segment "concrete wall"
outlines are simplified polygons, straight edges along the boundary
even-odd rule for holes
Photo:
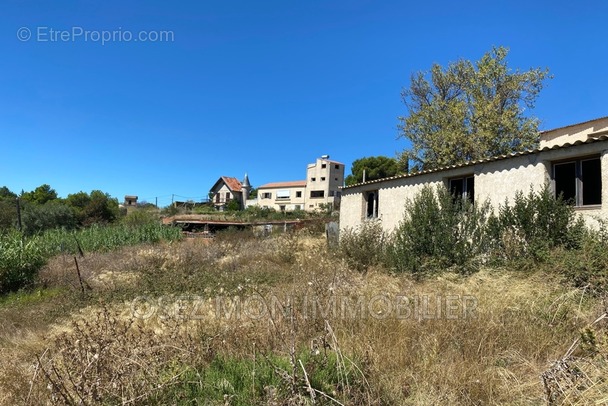
[[[320,205],[329,203],[336,204],[340,199],[340,188],[344,183],[344,164],[323,158],[318,158],[315,163],[307,165],[306,210],[316,210]],[[311,191],[323,191],[325,195],[321,198],[311,198]]]
[[[531,190],[538,191],[547,183],[553,188],[551,177],[552,163],[560,160],[601,155],[602,189],[602,206],[594,206],[576,207],[576,211],[591,226],[597,225],[597,217],[608,219],[608,141],[600,141],[581,145],[519,156],[512,158],[485,162],[463,167],[365,184],[343,190],[340,214],[340,229],[354,228],[366,220],[366,193],[371,191],[378,192],[378,217],[386,231],[392,231],[404,217],[405,200],[414,198],[425,184],[435,187],[439,185],[447,185],[449,179],[470,175],[474,175],[475,189],[475,202],[482,202],[488,200],[495,210],[507,200],[513,203],[516,193],[520,191],[526,194]]]
[[[608,117],[595,120],[547,131],[541,133],[540,142],[540,148],[547,147],[551,147],[557,145],[563,145],[566,143],[572,143],[576,141],[585,141],[590,134],[608,131]]]

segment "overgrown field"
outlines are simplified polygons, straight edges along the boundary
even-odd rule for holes
[[[337,249],[328,249],[322,234],[303,231],[259,239],[245,233],[227,233],[210,242],[196,239],[127,247],[115,251],[87,253],[78,262],[85,288],[83,293],[72,255],[58,254],[42,269],[35,289],[0,297],[0,404],[123,404],[264,405],[319,404],[404,405],[502,405],[575,404],[604,404],[608,402],[606,320],[595,321],[607,310],[602,295],[570,282],[550,266],[489,268],[483,264],[478,272],[432,274],[423,278],[411,273],[392,273],[379,262],[367,263],[363,273]]]
[[[156,243],[162,241],[175,241],[181,239],[181,232],[179,228],[163,226],[157,222],[146,222],[138,225],[121,224],[106,226],[95,225],[76,231],[60,229],[49,230],[30,237],[26,237],[15,230],[0,230],[0,294],[29,286],[34,282],[40,269],[48,259],[60,254],[67,255],[82,255],[86,252],[105,252],[117,249],[121,247],[146,243]]]

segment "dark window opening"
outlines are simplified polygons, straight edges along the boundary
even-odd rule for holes
[[[553,177],[555,188],[556,197],[562,196],[563,200],[573,205],[578,206],[601,205],[602,186],[601,177],[601,163],[600,158],[592,158],[569,162],[557,163],[553,165]]]
[[[472,202],[474,201],[474,176],[469,176],[467,177],[451,179],[449,181],[449,189],[452,196],[456,199],[461,198],[464,196]]]
[[[326,164],[322,164],[321,167],[322,169],[326,168],[327,165]]]
[[[576,186],[577,182],[576,171],[576,162],[568,162],[570,163],[556,164],[554,168],[555,188],[557,197],[561,196],[563,200],[571,204],[576,204]]]
[[[601,205],[601,200],[602,187],[601,178],[601,166],[600,159],[591,159],[589,160],[585,160],[581,162],[581,176],[583,205]]]
[[[231,199],[231,195],[230,192],[226,192],[225,197],[226,195],[226,202],[227,202]]]
[[[335,169],[340,169],[340,165],[336,164],[335,167]]]
[[[217,193],[216,196],[216,203],[220,203],[220,199],[221,199],[220,193]]]
[[[325,181],[327,179],[325,177],[321,177],[321,181]]]
[[[324,191],[322,190],[320,191],[311,191],[310,196],[312,198],[323,198],[324,196]]]
[[[302,192],[300,191],[296,191],[296,196],[297,198],[301,198],[302,196]]]
[[[317,178],[313,177],[312,176],[311,181],[315,182],[313,181],[316,181],[316,179]]]
[[[378,192],[376,191],[367,192],[365,196],[366,204],[366,218],[377,218],[378,216]]]

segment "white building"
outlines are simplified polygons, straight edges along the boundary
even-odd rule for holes
[[[307,166],[306,180],[268,183],[259,187],[257,204],[263,207],[272,208],[278,211],[302,210],[311,211],[322,209],[328,205],[335,209],[340,206],[341,188],[344,182],[344,164],[329,159],[329,156],[325,155]]]
[[[439,186],[443,185],[456,194],[468,193],[475,201],[488,201],[496,209],[507,200],[513,202],[517,192],[528,193],[531,188],[537,192],[548,183],[557,197],[562,192],[565,199],[571,199],[577,212],[590,225],[595,224],[597,218],[608,219],[608,187],[603,187],[608,181],[608,117],[606,117],[543,132],[539,149],[484,159],[437,169],[412,173],[361,183],[343,188],[340,215],[340,229],[351,228],[370,218],[379,218],[385,231],[392,231],[403,218],[406,200],[414,198],[425,185]]]

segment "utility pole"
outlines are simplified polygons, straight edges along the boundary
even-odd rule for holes
[[[155,205],[158,210],[158,197],[155,197]]]
[[[16,205],[18,221],[18,227],[19,231],[22,231],[22,223],[21,214],[20,199],[18,196],[16,199]]]

